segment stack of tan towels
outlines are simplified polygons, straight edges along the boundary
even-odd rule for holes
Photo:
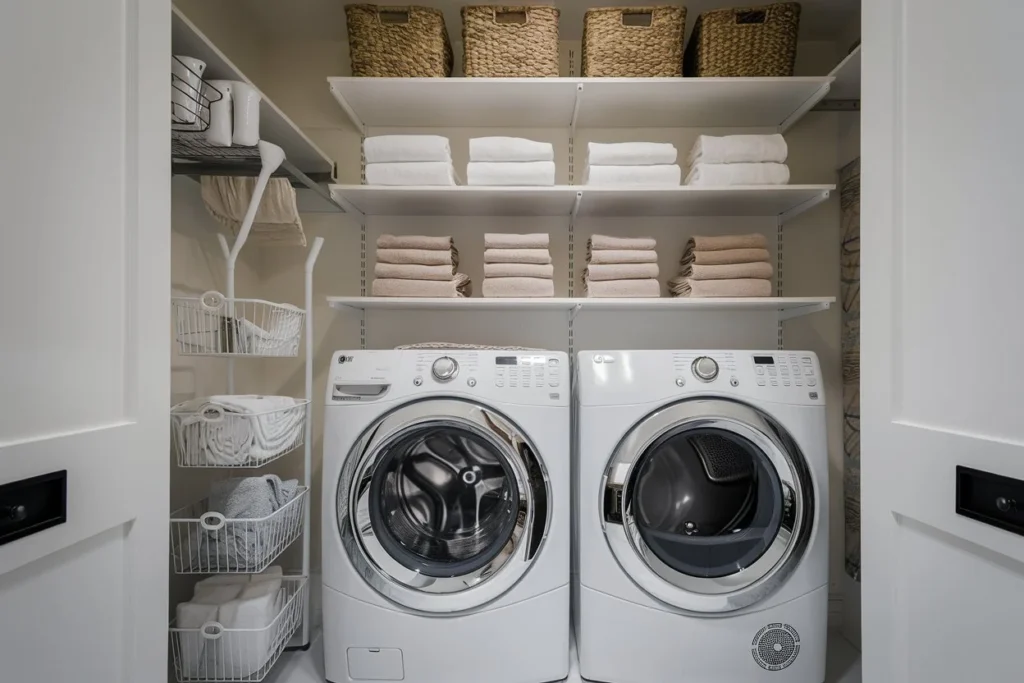
[[[385,235],[380,236],[377,241],[376,261],[371,289],[372,296],[393,297],[468,297],[471,293],[471,282],[467,275],[457,272],[459,255],[451,236]]]
[[[658,277],[660,272],[657,263],[656,240],[650,237],[622,238],[594,234],[588,241],[588,261],[583,276],[583,283],[587,296],[596,298],[659,297],[661,293]]]
[[[680,274],[668,282],[672,296],[701,298],[712,297],[769,297],[772,293],[772,281],[773,269],[770,263],[764,235],[756,234],[713,236],[695,236],[690,239],[681,260],[682,268]]]
[[[553,267],[549,249],[549,235],[545,233],[519,234],[486,233],[484,237],[484,277],[482,292],[484,297],[500,298],[554,297]]]

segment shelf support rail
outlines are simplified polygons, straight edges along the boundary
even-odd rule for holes
[[[805,201],[781,213],[778,218],[781,225],[784,225],[794,218],[825,201],[830,198],[830,191],[826,190]]]
[[[575,133],[579,111],[584,89],[584,84],[578,83],[576,87],[573,110],[570,122],[570,136],[575,138]]]
[[[828,93],[831,89],[831,83],[834,79],[833,77],[830,81],[824,84],[809,98],[801,104],[798,108],[779,124],[778,129],[778,133],[784,133],[801,118],[818,104]]]
[[[340,91],[331,83],[330,89],[335,98],[352,123],[361,136],[365,137],[366,133],[366,126],[356,113]]]

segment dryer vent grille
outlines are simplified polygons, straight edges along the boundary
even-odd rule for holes
[[[760,629],[754,637],[751,646],[751,653],[755,661],[763,668],[770,671],[778,671],[789,667],[796,659],[800,650],[800,638],[798,633],[791,625],[780,623],[772,623]]]

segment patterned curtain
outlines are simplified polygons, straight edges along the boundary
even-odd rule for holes
[[[860,158],[840,169],[841,209],[841,268],[843,388],[844,410],[844,488],[845,510],[845,565],[847,573],[855,580],[860,581],[861,575],[860,528],[860,399],[859,395],[860,367]]]

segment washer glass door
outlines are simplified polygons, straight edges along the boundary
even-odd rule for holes
[[[377,591],[403,605],[426,611],[449,612],[475,607],[500,595],[525,573],[545,536],[548,522],[548,481],[541,462],[527,437],[509,419],[482,405],[455,399],[433,399],[407,404],[382,417],[358,439],[346,463],[338,489],[339,529],[351,560]]]

